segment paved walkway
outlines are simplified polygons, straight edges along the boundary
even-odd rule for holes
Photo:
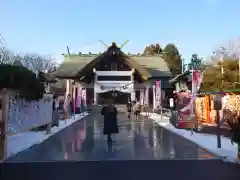
[[[102,133],[103,125],[103,119],[99,112],[94,111],[94,112],[83,120],[78,121],[60,132],[54,135],[49,139],[40,144],[34,146],[6,160],[8,162],[30,162],[63,161],[78,161],[101,160],[144,160],[181,159],[179,160],[188,159],[216,159],[217,157],[203,150],[193,143],[159,126],[151,120],[144,117],[137,121],[133,117],[130,121],[124,113],[119,113],[119,127],[120,133],[112,138],[114,141],[112,147],[107,145],[106,140]]]
[[[159,179],[178,180],[211,180],[215,179],[222,180],[235,180],[240,179],[240,166],[223,162],[211,154],[204,151],[193,143],[162,128],[149,119],[143,117],[138,121],[127,119],[126,114],[122,113],[119,116],[120,133],[114,137],[115,141],[112,148],[108,148],[105,138],[102,134],[103,120],[99,113],[93,112],[90,116],[73,124],[42,143],[26,150],[12,157],[2,164],[0,175],[3,173],[3,179],[18,179],[51,180],[55,179],[60,180],[94,180],[98,179],[111,180],[143,180],[161,178]],[[190,161],[175,161],[170,159],[194,159]],[[210,159],[206,161],[200,161],[195,159],[205,159]],[[22,163],[12,163],[14,162],[24,162]],[[130,160],[139,160],[137,161],[128,161]],[[90,160],[98,160],[96,161],[88,161]]]

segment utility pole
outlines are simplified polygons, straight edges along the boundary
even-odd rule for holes
[[[181,49],[182,53],[181,53],[183,56],[183,24],[181,24]],[[181,72],[184,73],[184,60],[181,56],[182,60],[181,58]]]
[[[221,53],[221,60],[220,58],[221,64],[221,74],[222,76],[221,87],[222,89],[224,82],[223,77],[224,73],[223,62],[224,55],[222,51]]]
[[[227,51],[227,49],[223,47],[220,47],[219,49],[220,55],[221,69],[221,74],[223,78],[224,73],[224,69],[223,64],[224,60],[224,56]],[[220,88],[222,88],[224,83],[224,80],[222,79]],[[215,54],[217,53],[215,52],[214,52]]]
[[[240,54],[238,57],[238,80],[240,83]]]

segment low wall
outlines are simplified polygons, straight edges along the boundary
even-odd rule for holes
[[[52,109],[53,95],[51,94],[45,94],[42,100],[36,101],[27,102],[24,100],[20,99],[13,95],[9,95],[9,102],[7,118],[7,125],[8,129],[7,130],[9,134],[17,133],[21,132],[28,131],[32,128],[40,126],[49,123],[52,119]]]

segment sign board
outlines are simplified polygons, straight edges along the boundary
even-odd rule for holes
[[[162,81],[158,80],[156,82],[156,108],[160,108],[161,106],[161,82]]]

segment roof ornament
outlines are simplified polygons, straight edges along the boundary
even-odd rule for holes
[[[117,46],[115,41],[112,42],[111,46],[106,45],[102,40],[99,40],[99,42],[105,46],[106,50],[107,52],[108,50],[108,55],[112,56],[116,56],[119,55],[119,54],[121,50],[121,48],[122,48],[130,41],[128,40],[124,41],[120,47]]]
[[[105,44],[102,40],[99,40],[100,43],[104,45],[107,50],[109,47],[109,46]]]
[[[119,46],[117,46],[115,41],[112,42],[111,46],[114,46],[120,49],[121,49],[130,41],[128,40],[124,41],[121,45],[122,46],[117,47]],[[99,40],[100,43],[104,45],[107,50],[110,46],[106,45],[102,40]]]
[[[70,57],[70,50],[68,46],[67,47],[67,52]]]
[[[121,49],[130,41],[128,40],[127,40],[123,42],[119,48]]]

